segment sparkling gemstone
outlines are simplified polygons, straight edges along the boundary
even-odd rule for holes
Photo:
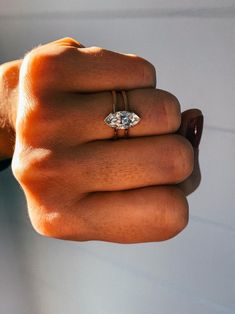
[[[140,121],[140,117],[136,114],[134,112],[124,111],[118,111],[114,113],[110,113],[104,120],[105,123],[109,126],[113,128],[120,129],[127,129],[135,125]]]

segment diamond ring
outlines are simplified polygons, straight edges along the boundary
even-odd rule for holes
[[[140,120],[140,118],[136,113],[128,111],[128,101],[127,96],[125,91],[121,91],[122,96],[124,101],[125,109],[126,110],[120,111],[116,111],[116,106],[117,100],[116,91],[112,91],[113,101],[113,112],[110,113],[104,120],[104,121],[109,127],[114,128],[114,138],[116,139],[118,135],[118,130],[120,129],[124,129],[125,131],[125,136],[128,137],[128,129],[131,127],[135,126]]]

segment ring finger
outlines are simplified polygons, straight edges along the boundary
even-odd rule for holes
[[[111,92],[101,92],[89,94],[73,94],[59,95],[58,99],[54,98],[48,101],[47,109],[53,112],[49,116],[44,106],[44,113],[47,119],[51,116],[55,129],[55,136],[59,136],[58,140],[70,145],[76,145],[92,141],[112,138],[114,134],[114,129],[105,124],[104,119],[112,110],[112,103],[113,101]],[[147,136],[174,133],[179,127],[181,122],[180,105],[176,97],[168,92],[164,90],[149,88],[126,91],[129,105],[129,111],[135,112],[140,118],[140,122],[133,127],[129,128],[129,136],[134,137]],[[124,103],[121,94],[117,92],[117,106],[118,110],[124,110]],[[119,130],[119,137],[123,137],[125,130]],[[65,129],[72,132],[60,132]],[[60,119],[62,114],[63,120]]]

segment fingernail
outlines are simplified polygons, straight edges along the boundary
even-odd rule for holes
[[[7,159],[0,161],[0,171],[4,170],[5,169],[11,165],[11,163],[12,159],[10,158],[11,159]]]
[[[188,124],[186,133],[186,137],[191,143],[194,148],[198,148],[200,143],[203,127],[203,122],[204,120],[203,115],[201,115],[191,119]]]

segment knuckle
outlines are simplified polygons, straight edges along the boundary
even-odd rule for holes
[[[22,180],[22,177],[24,181],[24,173],[21,166],[18,163],[16,166],[15,158],[13,158],[11,166],[13,175],[20,184]]]
[[[72,239],[81,240],[85,237],[86,229],[85,225],[79,214],[80,206],[77,201],[78,195],[74,195],[69,187],[70,181],[67,175],[67,167],[62,174],[59,170],[64,162],[59,158],[59,163],[52,153],[39,149],[27,147],[20,150],[18,148],[14,155],[12,165],[14,175],[22,187],[26,195],[29,215],[32,224],[35,230],[41,235],[53,238],[64,239]],[[73,223],[76,218],[76,225]],[[76,217],[74,215],[76,208]]]
[[[56,238],[63,237],[64,233],[63,224],[64,221],[63,216],[63,211],[60,209],[61,205],[58,205],[58,200],[54,196],[54,191],[50,189],[54,182],[54,179],[47,173],[41,171],[41,172],[32,165],[26,166],[21,163],[18,167],[14,167],[14,174],[22,187],[25,193],[27,200],[29,217],[33,227],[39,234],[50,237]]]
[[[33,49],[26,54],[23,60],[23,62],[22,67],[26,74],[29,70],[33,71],[35,67],[36,69],[40,64],[44,64],[45,62],[45,53],[43,47],[40,46]]]
[[[35,91],[42,87],[43,83],[45,86],[45,82],[51,74],[51,71],[49,71],[51,60],[51,59],[44,49],[40,48],[36,48],[31,51],[24,57],[20,73],[20,79],[27,83],[28,86],[30,86],[30,89]]]
[[[47,237],[60,239],[67,240],[76,240],[81,241],[89,239],[89,234],[88,229],[82,218],[78,215],[79,208],[76,207],[76,216],[74,216],[74,203],[73,207],[60,200],[55,201],[51,204],[46,199],[42,199],[35,205],[33,205],[33,202],[29,202],[28,209],[30,220],[35,231],[40,234]]]
[[[24,191],[26,196],[30,220],[36,232],[44,236],[61,239],[71,239],[82,240],[87,237],[87,227],[79,214],[80,206],[77,201],[78,195],[74,195],[69,188],[70,181],[68,180],[67,169],[62,173],[57,170],[62,168],[61,162],[57,163],[55,159],[43,151],[36,149],[27,148],[14,156],[12,164],[13,172],[14,175]],[[76,218],[76,225],[74,225],[74,219]],[[76,211],[76,217],[72,216]]]
[[[54,40],[54,44],[56,44],[68,46],[78,48],[84,47],[80,42],[75,39],[71,37],[66,37],[59,39],[55,41]]]
[[[50,207],[50,199],[45,191],[48,189],[48,185],[52,180],[45,171],[40,171],[35,164],[27,158],[23,161],[16,163],[16,161],[13,162],[13,173],[19,183],[22,187],[25,193],[27,199],[28,207],[28,211],[31,223],[34,228],[39,234],[50,237],[57,237],[59,234],[59,227],[60,212],[53,209],[53,207]]]
[[[16,151],[15,151],[13,156],[12,163],[11,168],[12,166],[12,172],[14,176],[20,184],[24,184],[24,183],[26,179],[27,169],[24,168],[29,168],[29,164],[28,163],[27,165],[27,161],[24,162],[24,158],[21,157],[21,154]],[[25,167],[26,165],[28,166],[26,167]]]
[[[20,79],[26,81],[30,88],[31,92],[39,93],[39,95],[43,95],[43,92],[52,91],[60,86],[61,81],[61,75],[64,76],[64,69],[67,62],[74,55],[75,51],[72,46],[65,46],[53,45],[49,44],[44,46],[38,47],[31,51],[24,57],[20,73]]]
[[[33,206],[29,206],[28,209],[29,214],[31,223],[36,232],[44,236],[54,238],[62,238],[63,232],[62,231],[63,224],[61,215],[59,212],[46,209],[43,213],[39,206],[38,208]]]
[[[25,146],[20,148],[17,148],[14,154],[12,162],[12,170],[13,174],[19,183],[25,187],[30,188],[38,185],[42,182],[49,181],[51,177],[55,176],[55,170],[53,164],[53,157],[51,157],[51,151],[47,149],[39,148],[33,148],[29,146]]]
[[[175,179],[176,183],[182,182],[184,180],[192,173],[194,164],[194,156],[193,149],[189,142],[183,137],[179,135],[174,135],[174,157],[173,155],[174,161],[174,169]]]
[[[46,208],[44,212],[41,212],[40,208],[39,210],[38,210],[34,208],[29,208],[28,211],[30,216],[30,220],[33,227],[35,231],[41,235],[46,237],[66,240],[68,239],[72,239],[72,237],[71,233],[69,229],[69,225],[65,225],[65,215],[62,213]]]
[[[91,53],[95,55],[96,56],[100,57],[107,53],[107,50],[104,48],[96,46],[92,46],[90,47],[89,48],[89,53]]]

